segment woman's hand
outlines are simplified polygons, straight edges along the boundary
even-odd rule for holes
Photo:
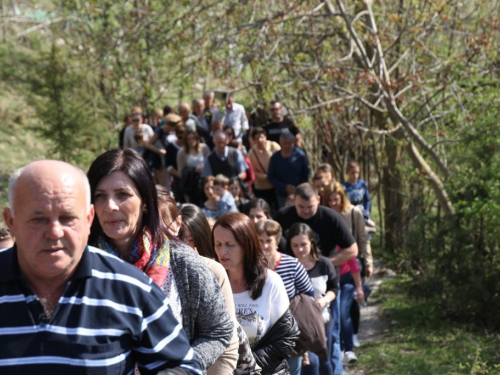
[[[318,299],[317,298],[316,302],[320,307],[322,309],[327,305],[328,301],[323,297],[322,297]]]
[[[201,174],[204,168],[204,166],[202,165],[198,165],[200,166],[197,166],[195,170],[196,170],[196,173]]]
[[[357,295],[355,299],[357,302],[361,302],[363,301],[365,296],[364,295],[363,289],[361,288],[356,288]]]

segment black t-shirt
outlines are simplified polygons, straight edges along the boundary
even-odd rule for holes
[[[294,224],[299,222],[307,224],[316,234],[318,247],[323,255],[328,257],[331,251],[338,246],[342,249],[350,246],[356,242],[345,222],[342,216],[331,208],[320,205],[315,215],[311,218],[306,220],[298,216],[295,206],[291,206],[285,207],[276,212],[274,218],[281,226],[285,237],[289,228]]]
[[[295,137],[299,133],[299,129],[295,125],[293,121],[287,118],[283,118],[285,119],[279,123],[273,122],[270,118],[264,127],[265,132],[266,130],[267,139],[274,142],[279,143],[279,138],[282,133],[291,132]]]
[[[316,293],[316,284],[326,283],[326,289],[325,294],[328,290],[334,292],[336,296],[338,295],[339,275],[335,268],[329,259],[325,257],[320,255],[319,259],[313,268],[307,271],[312,283]]]

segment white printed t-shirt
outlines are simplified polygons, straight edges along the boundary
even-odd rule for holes
[[[267,270],[267,277],[263,289],[262,294],[257,300],[252,300],[249,291],[234,294],[234,298],[236,317],[240,325],[245,332],[249,340],[250,346],[254,348],[267,331],[274,325],[285,312],[289,306],[289,301],[285,287],[282,280],[278,274],[271,270]]]

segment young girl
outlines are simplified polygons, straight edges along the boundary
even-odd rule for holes
[[[234,198],[237,207],[239,211],[239,212],[243,212],[244,210],[245,205],[249,202],[249,200],[245,198],[243,193],[239,182],[238,179],[232,178],[229,182],[229,191]]]

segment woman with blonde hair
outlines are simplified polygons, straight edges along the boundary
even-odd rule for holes
[[[351,307],[353,303],[354,299],[359,302],[364,300],[364,296],[359,267],[356,259],[352,259],[347,262],[339,266],[340,274],[340,287],[341,335],[341,346],[344,351],[348,364],[357,361],[357,357],[353,351],[354,344],[353,339],[353,323],[350,314]],[[341,184],[336,182],[325,187],[322,198],[323,205],[330,207],[342,215],[356,240],[359,249],[362,256],[367,257],[366,250],[366,243],[367,239],[362,212],[356,207],[351,205]]]

